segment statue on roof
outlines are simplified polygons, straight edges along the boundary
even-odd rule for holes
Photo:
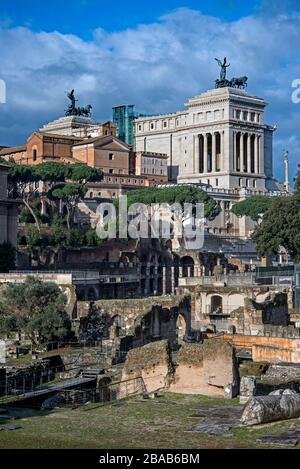
[[[222,61],[216,58],[215,59],[220,67],[220,81],[223,82],[226,80],[227,68],[230,67],[230,64],[227,64],[227,59],[225,56],[223,63],[222,62]]]
[[[226,77],[227,73],[227,68],[230,67],[230,64],[227,64],[227,58],[225,57],[223,61],[223,62],[220,60],[216,58],[215,59],[220,67],[220,78],[215,81],[215,87],[218,88],[229,87],[233,88],[244,89],[247,87],[248,77],[246,76],[239,77],[235,77],[230,80],[229,81]]]
[[[75,91],[74,89],[69,92],[66,93],[68,98],[71,102],[68,107],[64,114],[67,116],[90,117],[91,115],[92,106],[88,105],[84,107],[76,107],[76,102],[78,101],[75,97]]]

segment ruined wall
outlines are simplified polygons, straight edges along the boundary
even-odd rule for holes
[[[252,351],[252,359],[256,362],[261,362],[263,361],[271,363],[285,362],[294,363],[300,363],[300,338],[265,337],[263,336],[235,335],[225,335],[216,337],[209,334],[210,337],[214,337],[218,340],[224,340],[230,342],[234,347],[238,348],[247,349]]]
[[[122,374],[122,381],[124,382],[128,381],[134,383],[136,378],[142,378],[145,387],[145,391],[152,392],[168,388],[169,384],[169,379],[172,372],[172,368],[169,345],[167,340],[162,340],[164,341],[155,342],[148,344],[142,347],[133,349],[128,352],[124,368]]]
[[[179,313],[185,318],[187,330],[187,334],[190,329],[190,303],[188,297],[171,295],[169,296],[151,297],[140,299],[108,300],[102,300],[94,302],[94,307],[111,318],[119,316],[123,319],[126,325],[126,334],[135,336],[137,328],[141,328],[143,319],[151,312],[155,313],[155,308],[158,316],[158,323],[155,323],[155,317],[153,318],[152,331],[157,337],[174,337],[176,326],[176,318]],[[90,302],[79,302],[77,309],[79,318],[87,317],[90,306]],[[173,318],[170,318],[170,312],[173,313]]]
[[[210,396],[235,397],[238,393],[239,384],[238,371],[233,348],[231,344],[227,342],[216,341],[211,339],[205,341],[204,344],[184,344],[178,354],[176,371],[170,387],[170,391],[181,393],[197,394],[201,394]]]

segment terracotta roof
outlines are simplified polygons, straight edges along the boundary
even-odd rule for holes
[[[76,140],[80,142],[80,141],[85,140],[81,137],[74,136],[68,135],[56,134],[48,132],[35,132],[31,135],[38,135],[50,137],[57,138],[61,138],[69,140]],[[29,139],[31,137],[30,135]]]
[[[86,139],[74,145],[75,146],[79,146],[83,145],[90,144],[97,142],[105,144],[111,141],[114,141],[121,144],[123,146],[128,148],[128,151],[131,147],[121,140],[116,137],[109,135],[110,136],[97,137]]]
[[[25,145],[21,146],[19,146],[6,148],[1,150],[0,152],[0,156],[3,155],[11,154],[25,151],[27,150],[27,146]]]

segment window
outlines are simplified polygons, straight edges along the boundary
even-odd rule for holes
[[[239,180],[239,186],[242,187],[243,187],[243,180],[241,177]]]
[[[208,178],[207,180],[207,184],[209,185],[210,184],[210,180]]]
[[[166,126],[168,125],[166,121],[163,123],[164,128],[168,127]]]
[[[142,131],[142,127],[141,123],[138,127],[138,130],[141,131]]]
[[[113,174],[114,172],[114,170],[113,169],[109,169],[109,174]]]
[[[245,111],[243,113],[243,120],[247,121],[248,119],[248,113],[249,112]]]
[[[256,188],[257,186],[257,184],[256,180],[253,180],[253,187]]]
[[[36,161],[37,159],[37,151],[35,148],[33,151],[33,161]]]
[[[252,123],[253,122],[255,121],[255,114],[253,111],[250,115],[250,119]]]
[[[246,179],[246,187],[249,187],[250,185],[250,183],[249,179]]]
[[[101,196],[101,192],[99,192],[98,194],[99,198]]]
[[[219,185],[219,182],[217,177],[216,179],[216,187],[220,186]]]
[[[242,111],[238,110],[236,112],[236,119],[240,119],[241,117],[241,112]]]
[[[152,131],[154,128],[154,123],[151,123],[150,128]]]
[[[112,161],[114,160],[114,154],[113,153],[109,153],[109,160]]]

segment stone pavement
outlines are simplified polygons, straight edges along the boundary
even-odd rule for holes
[[[189,431],[194,432],[201,432],[206,433],[210,435],[217,435],[227,437],[233,436],[231,429],[234,428],[241,427],[242,425],[240,421],[241,415],[242,417],[243,407],[241,406],[234,406],[230,405],[226,406],[217,405],[215,406],[204,406],[200,407],[196,413],[190,417],[195,418],[200,418],[201,422],[198,424],[193,426]]]

